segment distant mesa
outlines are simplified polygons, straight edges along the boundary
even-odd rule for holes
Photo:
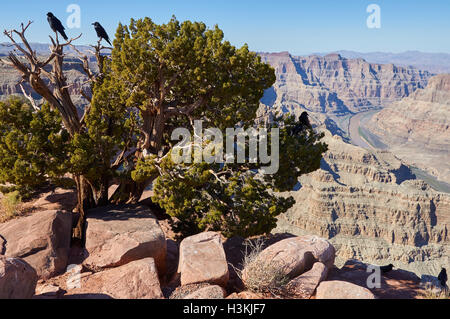
[[[406,97],[416,90],[425,87],[432,76],[431,72],[388,65],[369,63],[361,59],[347,59],[337,52],[323,56],[316,55],[308,56],[293,56],[286,52],[279,53],[260,53],[262,60],[268,63],[275,69],[277,80],[272,90],[265,92],[269,95],[263,98],[262,103],[273,113],[289,112],[298,116],[305,110],[315,113],[344,115],[389,105]]]

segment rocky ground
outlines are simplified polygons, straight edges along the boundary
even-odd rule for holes
[[[67,209],[73,205],[74,192],[58,189],[53,192],[43,194],[32,203],[43,205],[26,215],[0,225],[0,298],[71,299],[160,299],[164,298],[179,299],[251,299],[274,298],[314,299],[343,298],[419,298],[423,291],[418,278],[404,271],[396,270],[382,277],[381,288],[369,290],[366,286],[368,266],[358,262],[348,262],[342,269],[335,266],[335,248],[327,240],[314,236],[296,236],[289,234],[279,234],[251,240],[264,243],[252,261],[258,265],[274,264],[287,280],[278,292],[268,291],[250,291],[245,287],[258,278],[250,263],[243,264],[247,243],[244,239],[235,237],[227,240],[217,233],[205,232],[176,242],[173,232],[164,232],[170,227],[164,216],[144,205],[100,208],[91,212],[87,221],[87,231],[85,248],[72,244],[70,239],[74,216]]]

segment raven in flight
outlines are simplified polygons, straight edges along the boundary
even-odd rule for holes
[[[65,29],[60,20],[53,15],[54,14],[50,12],[48,13],[47,14],[47,19],[49,24],[51,28],[56,34],[58,31],[67,42],[68,38],[64,30],[66,30]]]
[[[438,279],[442,287],[444,288],[446,287],[446,283],[448,279],[447,276],[446,270],[447,269],[443,268],[442,269],[439,275],[438,274]]]
[[[96,23],[93,23],[95,29],[98,37],[101,39],[103,39],[109,43],[111,46],[111,43],[108,35],[105,30],[101,25],[99,22],[94,22]]]

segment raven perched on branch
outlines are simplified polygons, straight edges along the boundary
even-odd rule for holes
[[[96,23],[93,23],[95,29],[98,37],[101,39],[103,39],[109,43],[111,45],[112,45],[110,41],[109,37],[105,30],[101,25],[99,22],[94,22]]]
[[[300,117],[298,122],[293,129],[291,133],[292,136],[295,136],[299,134],[303,131],[307,129],[312,129],[312,125],[311,125],[309,120],[309,116],[307,112],[303,112]]]
[[[68,38],[65,32],[65,29],[60,20],[53,15],[54,14],[50,12],[48,13],[47,14],[47,19],[49,24],[51,28],[56,34],[58,31],[67,42]]]

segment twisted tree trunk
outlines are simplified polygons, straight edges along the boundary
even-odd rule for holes
[[[50,38],[52,42],[51,51],[51,55],[44,61],[40,61],[36,54],[32,49],[25,35],[26,31],[32,22],[30,21],[26,26],[22,23],[21,30],[5,30],[4,33],[11,41],[16,50],[22,54],[20,57],[11,51],[7,60],[0,59],[1,62],[15,68],[22,76],[22,80],[19,84],[26,82],[32,87],[34,91],[44,98],[53,110],[57,110],[61,116],[62,122],[72,138],[77,134],[83,131],[84,119],[90,108],[86,108],[84,116],[80,119],[79,115],[70,95],[68,85],[63,71],[64,53],[64,47],[71,46],[73,41],[81,37],[71,39],[63,44],[60,45],[57,34],[54,40],[51,36]],[[93,188],[84,176],[74,176],[77,188],[78,209],[79,217],[73,236],[78,239],[83,239],[84,235],[84,227],[86,215],[88,210],[96,206]],[[89,67],[86,55],[83,59],[83,67],[91,82],[95,82],[102,74],[96,75],[88,69]],[[100,71],[103,71],[103,57],[99,52],[105,47],[101,47],[99,42],[96,48],[96,56]],[[100,189],[99,203],[105,203],[105,195],[107,199],[107,186]],[[23,46],[15,40],[15,35],[19,36]],[[52,65],[52,71],[47,71],[45,67],[50,64]],[[51,86],[47,85],[43,78],[44,76],[50,81]],[[32,100],[32,104],[37,110],[38,108]],[[32,95],[26,95],[30,100]],[[87,96],[82,91],[82,96]]]
[[[83,176],[75,176],[75,178],[77,189],[77,197],[78,201],[77,208],[79,216],[78,221],[73,233],[73,238],[80,240],[84,243],[85,239],[85,223],[88,210],[96,206],[95,201],[93,196],[93,192],[91,187],[87,181]]]

